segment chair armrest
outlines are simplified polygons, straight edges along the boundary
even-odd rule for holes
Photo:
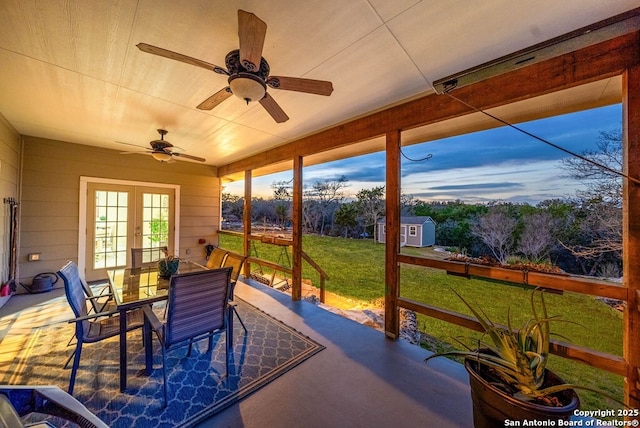
[[[86,297],[86,300],[97,300],[105,298],[111,298],[113,297],[113,293],[105,293],[107,294],[93,295],[95,296]]]
[[[37,387],[13,385],[0,385],[0,395],[5,396],[9,399],[11,405],[20,416],[33,412],[57,416],[87,428],[108,428],[108,426],[92,413],[81,403],[70,395],[66,393],[56,386],[37,386]]]
[[[105,284],[99,292],[98,296],[103,296],[112,295],[111,287],[109,284]],[[109,292],[105,294],[105,290],[109,290]]]
[[[153,311],[151,307],[152,306],[147,305],[142,307],[142,310],[146,319],[148,320],[150,324],[152,329],[157,332],[162,330],[163,326],[162,322],[158,319],[156,315]]]
[[[67,321],[69,323],[73,323],[92,319],[96,318],[107,317],[120,313],[117,311],[112,311],[108,312],[102,312],[94,314],[86,315],[86,316],[74,318]]]
[[[11,403],[8,397],[0,393],[0,425],[6,427],[20,427],[24,426],[20,417]]]

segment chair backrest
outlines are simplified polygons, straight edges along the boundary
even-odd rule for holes
[[[223,263],[228,253],[224,250],[217,247],[215,247],[209,256],[207,262],[206,267],[210,269],[215,269],[223,267]]]
[[[235,283],[240,275],[243,265],[247,257],[240,255],[236,253],[229,252],[225,260],[224,259],[223,267],[232,267],[231,279],[231,283]]]
[[[91,298],[95,297],[93,292],[91,288],[84,279],[80,277],[77,265],[70,261],[62,269],[68,268],[67,272],[71,272],[73,277],[77,277],[77,281],[79,281],[81,287],[84,293],[87,298]],[[89,299],[89,303],[91,304],[92,310],[96,313],[100,312],[100,305],[96,299]],[[86,298],[85,303],[86,305]]]
[[[57,273],[63,280],[65,288],[65,293],[69,304],[76,318],[77,317],[82,317],[87,315],[86,293],[84,287],[90,289],[83,281],[80,277],[77,265],[73,262],[69,260]],[[85,337],[84,333],[89,331],[89,321],[85,320],[80,323],[76,323],[76,335],[79,337]]]
[[[226,318],[231,268],[220,268],[218,269],[185,273],[172,276],[169,288],[169,293],[165,331],[165,339],[164,344],[166,348],[205,333],[226,328]]]
[[[43,415],[53,415],[66,421],[73,422],[73,426],[77,425],[86,428],[110,428],[93,414],[81,403],[72,396],[63,391],[57,386],[2,385],[0,386],[0,426],[17,427],[53,426],[50,422],[36,423],[23,422],[18,413],[25,415],[32,413],[39,413]],[[61,427],[69,424],[62,424]]]
[[[137,248],[130,248],[131,256],[131,268],[137,268],[155,265],[157,263],[150,260],[145,262],[143,261],[145,252],[151,255],[151,249]]]

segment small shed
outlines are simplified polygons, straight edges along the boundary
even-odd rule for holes
[[[400,246],[423,247],[431,246],[435,244],[435,222],[430,216],[402,216],[400,228]],[[377,242],[384,243],[386,240],[386,219],[383,217],[378,221],[377,234],[376,238]]]

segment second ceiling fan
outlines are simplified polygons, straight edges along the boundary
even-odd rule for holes
[[[301,78],[277,76],[270,76],[270,66],[262,56],[262,51],[266,33],[267,24],[251,13],[238,9],[238,23],[239,49],[229,52],[225,59],[226,68],[221,67],[198,59],[144,43],[140,43],[136,46],[144,52],[168,58],[210,70],[220,74],[228,76],[228,86],[216,92],[197,106],[198,109],[211,110],[233,94],[249,103],[257,100],[277,123],[286,122],[289,118],[276,102],[266,91],[268,86],[273,88],[329,96],[333,90],[333,84],[328,81]]]

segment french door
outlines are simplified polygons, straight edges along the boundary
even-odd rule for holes
[[[111,183],[89,182],[87,186],[86,219],[85,279],[91,281],[107,278],[107,269],[131,266],[131,248],[142,248],[142,263],[151,262],[163,257],[165,248],[173,254],[173,248],[175,229],[175,188],[152,187]]]

